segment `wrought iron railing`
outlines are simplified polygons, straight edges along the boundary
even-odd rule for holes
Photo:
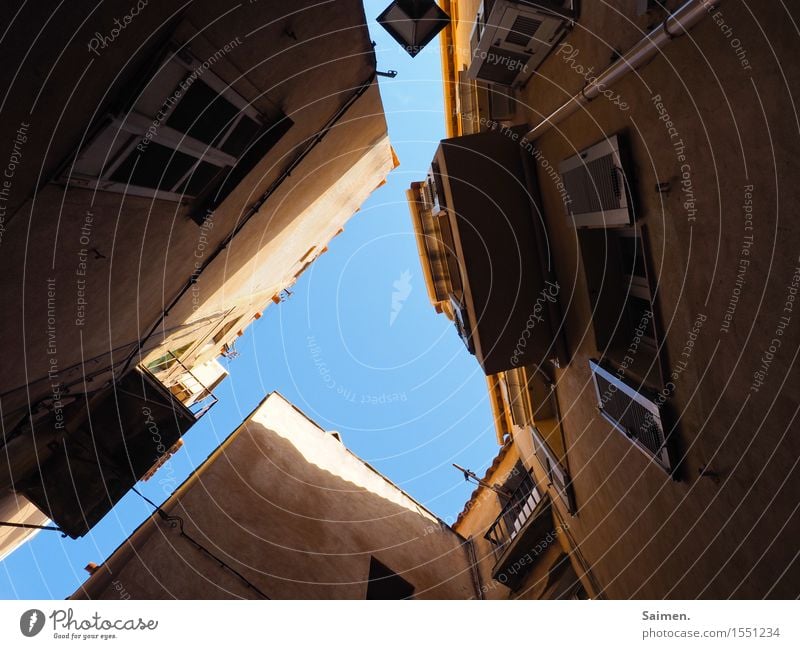
[[[496,559],[500,558],[505,549],[529,521],[542,497],[530,476],[525,476],[522,482],[511,494],[508,501],[486,533],[484,538],[492,544]]]
[[[166,355],[158,363],[149,365],[147,369],[169,390],[176,383],[167,384],[159,377],[159,373],[170,372],[175,382],[180,382],[189,392],[193,400],[188,403],[182,402],[189,410],[197,421],[216,404],[218,400],[213,391],[200,381],[191,371],[173,352],[168,350]],[[175,370],[176,366],[180,368],[180,372]]]

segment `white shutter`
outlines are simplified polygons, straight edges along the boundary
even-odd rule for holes
[[[595,361],[590,359],[589,363],[594,381],[599,411],[610,423],[646,455],[668,472],[673,469],[665,434],[660,408],[654,401],[616,375],[611,373]]]
[[[467,135],[475,133],[479,131],[479,121],[477,112],[475,109],[474,82],[468,77],[466,70],[458,71],[458,90],[457,94],[458,102],[458,111],[462,134]]]

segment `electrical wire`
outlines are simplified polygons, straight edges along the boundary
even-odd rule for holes
[[[54,526],[47,526],[31,524],[20,523],[6,522],[0,521],[0,526],[4,526],[16,528],[29,529],[33,529],[53,531],[61,532],[63,536],[67,536],[60,527]]]
[[[257,593],[264,599],[270,600],[271,598],[243,575],[229,564],[209,550],[186,532],[184,528],[184,520],[179,516],[174,516],[166,513],[162,508],[132,486],[132,490],[155,509],[156,513],[173,528],[178,527],[180,535],[185,538],[199,550],[218,563],[224,568],[232,573],[246,585]]]

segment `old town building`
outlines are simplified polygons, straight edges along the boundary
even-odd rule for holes
[[[574,572],[573,586],[587,596],[617,598],[728,598],[795,597],[800,570],[793,541],[800,522],[790,494],[798,490],[796,417],[797,370],[793,364],[799,334],[791,309],[799,280],[796,238],[789,235],[785,206],[795,204],[794,166],[777,160],[783,134],[797,134],[797,121],[788,107],[797,92],[797,71],[780,65],[793,51],[779,5],[760,5],[756,21],[745,4],[733,2],[534,2],[451,0],[440,3],[453,20],[442,33],[446,134],[425,181],[412,184],[409,200],[432,303],[456,321],[460,334],[487,374],[502,450],[454,529],[476,540],[483,579],[501,577],[509,566],[524,574],[502,596],[562,596],[552,577],[554,565]],[[447,150],[480,162],[480,171],[447,160]],[[554,529],[558,542],[540,556],[533,552]],[[492,171],[493,151],[503,150],[503,162]]]
[[[22,6],[16,24],[42,24],[47,36],[28,49],[28,31],[10,30],[5,48],[12,53],[1,75],[15,89],[16,101],[5,106],[1,140],[14,146],[0,196],[2,300],[7,315],[0,322],[6,362],[0,381],[3,450],[8,460],[1,471],[4,521],[36,525],[49,518],[70,537],[83,536],[214,402],[213,389],[227,374],[218,357],[235,355],[234,340],[291,286],[398,163],[389,142],[376,76],[376,61],[361,1],[342,0],[330,5],[300,1],[288,15],[277,3],[221,3],[202,0],[177,8],[169,3],[105,2],[87,17],[74,11],[49,29],[44,5]],[[5,552],[31,533],[27,528],[2,529],[0,552]],[[37,73],[15,78],[18,60]]]

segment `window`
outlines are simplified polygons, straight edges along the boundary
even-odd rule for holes
[[[534,425],[529,428],[532,436],[535,454],[545,471],[549,482],[552,488],[558,495],[569,513],[574,514],[577,510],[570,476],[566,468],[566,451],[562,448],[563,453],[559,457],[552,447],[554,441],[560,442],[563,447],[563,435],[558,425],[557,436],[553,434],[553,430],[548,431],[546,425]]]
[[[218,344],[224,340],[226,336],[236,325],[241,319],[241,316],[230,321],[223,326],[213,337],[213,343]]]
[[[219,205],[291,126],[291,119],[281,114],[269,121],[209,69],[208,62],[200,62],[184,51],[169,54],[134,100],[129,110],[107,117],[99,126],[94,136],[79,153],[72,167],[66,170],[60,181],[71,185],[179,202],[194,201],[193,218],[201,222],[206,213]]]
[[[532,411],[532,405],[529,398],[525,372],[523,368],[516,368],[503,373],[503,379],[501,382],[501,388],[504,398],[509,406],[513,423],[516,425],[524,428],[533,423]]]
[[[593,376],[598,407],[602,416],[647,456],[668,472],[672,471],[673,463],[660,407],[645,389],[637,388],[628,381],[623,379],[621,371],[614,372],[591,359],[589,363]]]
[[[194,340],[174,350],[169,350],[163,355],[150,362],[147,366],[148,370],[154,373],[159,373],[171,369],[175,364],[179,362],[181,357],[194,345]]]
[[[372,556],[370,560],[368,583],[367,588],[366,599],[371,600],[391,600],[408,599],[412,597],[414,592],[414,586]]]
[[[659,341],[656,312],[648,269],[644,232],[644,228],[583,229],[578,232],[579,241],[592,312],[592,321],[597,349],[606,359],[623,368],[625,373],[649,385],[660,388],[662,381],[661,359],[658,355]]]
[[[479,131],[479,116],[475,109],[475,95],[474,82],[467,77],[466,69],[458,72],[457,110],[459,117],[460,128],[462,135],[469,135]]]
[[[559,415],[555,392],[539,371],[531,365],[502,372],[500,384],[504,399],[509,405],[514,424],[531,433],[535,453],[553,489],[559,496],[570,513],[575,513],[575,502],[569,473],[567,467],[567,450]]]

